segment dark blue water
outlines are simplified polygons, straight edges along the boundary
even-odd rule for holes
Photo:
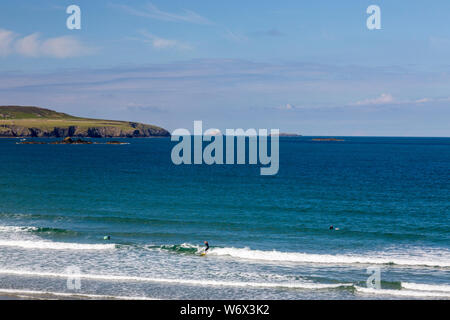
[[[259,165],[173,165],[169,155],[174,144],[168,139],[129,139],[127,145],[19,145],[17,139],[0,139],[0,289],[40,292],[67,292],[89,295],[167,298],[262,298],[285,299],[310,298],[395,298],[448,297],[450,293],[450,138],[377,138],[345,137],[345,141],[317,142],[308,137],[280,139],[280,170],[277,176],[260,176]],[[82,275],[82,289],[74,290],[66,287],[66,267],[77,267]],[[366,289],[367,269],[370,265],[380,268],[382,290]],[[204,239],[213,247],[206,257],[199,256]],[[104,235],[111,235],[111,241],[103,240]],[[331,224],[339,230],[328,230]]]

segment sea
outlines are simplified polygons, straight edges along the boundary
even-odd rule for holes
[[[0,296],[21,298],[92,299],[450,299],[450,138],[340,137],[343,141],[314,141],[312,137],[280,137],[280,170],[275,176],[261,176],[259,165],[173,165],[170,155],[175,143],[168,138],[120,139],[127,144],[60,145],[56,144],[30,145],[19,144],[19,139],[0,138]],[[203,257],[204,241],[209,241],[210,251]],[[52,142],[56,139],[26,139]],[[90,139],[99,143],[112,139]]]

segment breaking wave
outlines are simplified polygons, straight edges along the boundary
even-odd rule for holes
[[[274,250],[272,251],[254,250],[247,248],[211,248],[209,255],[220,256],[228,256],[234,258],[253,260],[276,262],[316,263],[321,264],[385,264],[407,266],[450,267],[450,260],[428,260],[425,258],[420,258],[413,257],[409,258],[391,257],[383,257],[356,255],[342,255],[320,254],[312,254],[293,252],[282,252]]]
[[[117,248],[115,244],[93,244],[73,243],[61,242],[43,241],[21,240],[0,240],[0,247],[17,247],[25,249],[33,249],[56,250],[109,250]]]

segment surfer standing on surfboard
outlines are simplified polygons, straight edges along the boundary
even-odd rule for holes
[[[209,249],[209,245],[208,241],[204,241],[204,243],[206,247],[204,251],[205,255],[206,253]]]

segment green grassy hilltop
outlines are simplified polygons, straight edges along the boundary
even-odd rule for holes
[[[141,137],[164,136],[171,136],[167,130],[156,126],[133,122],[95,119],[83,118],[57,112],[52,110],[36,107],[14,106],[0,106],[0,137],[65,137],[69,136],[76,137]]]

